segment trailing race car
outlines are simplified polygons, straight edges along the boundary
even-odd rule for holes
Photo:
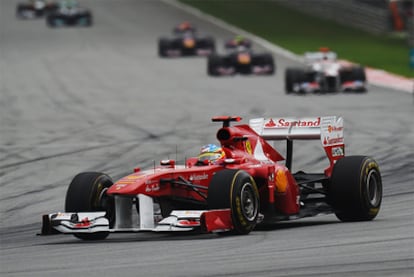
[[[58,8],[58,6],[55,2],[42,0],[29,0],[23,3],[19,3],[16,8],[16,16],[23,19],[29,19],[42,17],[54,11]]]
[[[186,160],[185,164],[177,165],[174,160],[162,160],[160,166],[144,170],[135,168],[133,173],[120,179],[114,183],[108,175],[98,172],[87,172],[76,175],[69,186],[66,195],[65,212],[61,212],[44,215],[41,234],[46,235],[59,233],[72,234],[81,239],[88,240],[104,239],[112,232],[167,231],[193,231],[241,234],[248,234],[259,224],[290,220],[334,212],[341,221],[369,221],[376,217],[380,209],[382,197],[382,184],[379,166],[373,158],[366,156],[345,156],[343,136],[343,118],[333,116],[297,119],[293,118],[260,118],[250,120],[249,125],[245,124],[230,126],[230,122],[241,121],[240,117],[221,116],[212,118],[213,122],[222,122],[223,126],[218,131],[216,136],[221,145],[203,147],[200,155]],[[292,160],[293,140],[320,139],[329,161],[329,166],[320,173],[291,172]],[[286,159],[269,144],[269,140],[287,140]]]
[[[343,91],[364,92],[367,90],[366,85],[366,77],[364,67],[358,65],[341,63],[337,61],[337,54],[326,48],[321,48],[319,52],[311,52],[305,53],[306,68],[287,68],[285,72],[285,89],[287,94],[294,92],[298,93],[319,92],[339,92]]]
[[[197,35],[196,28],[188,23],[189,22],[185,22],[173,28],[173,33],[174,37],[170,38],[163,37],[159,38],[158,45],[158,53],[160,57],[166,57],[189,56],[206,56],[211,54],[215,52],[215,41],[213,37],[207,36],[203,37]]]
[[[80,7],[77,1],[67,0],[69,1],[61,1],[60,4],[59,9],[49,14],[48,15],[46,21],[47,25],[51,27],[74,26],[83,26],[88,27],[92,25],[93,19],[91,11]]]
[[[238,35],[231,39],[228,39],[225,43],[225,49],[229,51],[233,50],[237,50],[238,47],[242,46],[247,49],[250,49],[252,46],[252,42],[251,40],[240,35]]]
[[[173,28],[173,34],[177,35],[181,35],[188,32],[193,33],[195,34],[197,31],[196,27],[189,22],[188,21],[184,21]]]
[[[207,71],[208,75],[213,76],[234,75],[238,73],[243,74],[273,75],[276,67],[274,61],[272,54],[268,53],[262,53],[258,54],[253,52],[251,48],[251,41],[247,39],[236,37],[237,38],[226,41],[225,48],[227,50],[227,54],[221,55],[217,54],[213,54],[208,57]]]

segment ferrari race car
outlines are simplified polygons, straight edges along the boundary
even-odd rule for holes
[[[27,19],[39,18],[44,16],[54,11],[58,8],[58,5],[54,2],[47,1],[41,0],[30,0],[23,3],[19,3],[16,8],[16,15],[18,18]]]
[[[221,55],[217,54],[213,54],[208,57],[207,72],[209,76],[223,76],[239,74],[273,75],[275,71],[275,63],[272,54],[268,53],[254,53],[251,47],[251,41],[246,39],[242,40],[228,40],[225,44],[225,49],[227,50],[227,54]]]
[[[206,56],[211,54],[215,52],[215,41],[213,37],[207,36],[198,36],[195,27],[189,25],[181,26],[181,24],[173,29],[173,38],[160,37],[158,43],[158,53],[160,57],[167,57],[190,56]]]
[[[295,92],[296,93],[329,92],[340,92],[344,91],[359,92],[366,92],[366,77],[364,67],[352,64],[346,64],[338,62],[336,53],[322,48],[320,52],[311,52],[305,53],[305,58],[306,68],[287,68],[285,72],[285,89],[287,94]]]
[[[62,1],[60,4],[59,9],[47,15],[46,21],[47,25],[51,27],[74,26],[83,26],[87,27],[91,26],[93,21],[93,17],[91,11],[81,7],[79,5],[76,1]]]
[[[382,199],[382,184],[379,166],[373,158],[366,156],[344,156],[343,123],[342,118],[333,116],[309,118],[259,118],[250,120],[249,124],[230,125],[232,121],[241,121],[240,117],[221,116],[212,118],[213,122],[223,122],[216,135],[224,154],[219,162],[211,163],[206,159],[188,158],[183,165],[176,164],[174,160],[162,160],[158,166],[144,170],[135,168],[133,173],[118,180],[114,183],[108,175],[98,172],[86,172],[76,175],[68,187],[65,203],[65,211],[43,215],[41,235],[64,233],[85,240],[97,240],[106,238],[110,233],[149,231],[159,232],[186,231],[193,231],[238,234],[248,234],[259,224],[290,220],[334,212],[341,221],[368,221],[374,219],[379,212]],[[293,140],[320,140],[329,161],[329,165],[322,173],[291,172],[292,162]],[[287,140],[286,159],[269,144],[273,140]]]

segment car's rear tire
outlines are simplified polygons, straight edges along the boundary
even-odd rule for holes
[[[107,175],[99,172],[87,172],[83,173],[80,173],[74,177],[67,190],[65,204],[65,212],[85,212],[106,211],[106,217],[108,218],[110,226],[113,226],[115,220],[114,201],[112,197],[105,194],[107,190],[113,183],[112,179]],[[109,234],[109,232],[96,232],[98,233],[78,234],[73,234],[78,238],[85,240],[101,240],[106,238]]]
[[[263,59],[264,57],[264,63],[265,67],[266,65],[271,67],[271,70],[265,74],[269,75],[273,75],[274,74],[276,70],[276,66],[275,65],[273,56],[270,54],[264,54]]]
[[[253,178],[243,170],[232,170],[226,169],[216,173],[213,177],[209,186],[207,201],[209,209],[223,209],[230,208],[233,225],[234,228],[231,233],[242,235],[250,233],[256,226],[260,208],[259,195],[257,187]]]
[[[379,167],[375,160],[366,156],[349,156],[338,160],[334,166],[328,191],[328,200],[333,208],[337,218],[343,221],[368,221],[374,219],[379,212],[382,200],[382,182]]]
[[[206,37],[206,48],[210,50],[213,55],[216,51],[216,46],[214,38],[210,37]]]
[[[85,27],[89,27],[93,25],[93,19],[92,14],[89,13],[85,16],[84,21],[85,21],[84,25]]]

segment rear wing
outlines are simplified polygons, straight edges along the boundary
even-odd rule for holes
[[[335,116],[326,116],[322,117],[295,118],[287,117],[261,118],[251,119],[249,122],[249,126],[259,135],[266,140],[287,140],[287,151],[286,164],[289,169],[291,167],[293,144],[293,140],[320,140],[332,167],[336,160],[345,156],[344,147],[343,124],[343,118]]]
[[[337,59],[337,55],[335,52],[329,51],[327,52],[306,52],[304,55],[305,61],[309,63],[317,62],[322,60],[324,59],[332,61],[334,61]]]

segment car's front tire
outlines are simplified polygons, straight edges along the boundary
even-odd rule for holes
[[[259,195],[257,187],[253,178],[247,173],[241,170],[232,170],[226,169],[216,173],[213,177],[209,186],[207,201],[209,209],[223,209],[230,208],[233,226],[234,228],[232,233],[242,235],[250,233],[256,226],[259,214]]]
[[[220,75],[217,70],[218,67],[221,66],[222,62],[220,56],[216,55],[213,54],[213,55],[208,56],[207,69],[207,74],[210,76],[218,76]]]
[[[266,72],[266,75],[274,75],[276,68],[274,60],[273,55],[269,54],[264,54],[263,57],[263,66],[269,66],[271,68],[270,71]]]
[[[168,39],[162,38],[160,38],[158,42],[158,53],[160,57],[168,57],[167,52],[170,47],[170,43]]]
[[[66,193],[65,208],[65,212],[85,212],[106,211],[106,216],[109,220],[110,226],[113,226],[115,220],[114,211],[114,199],[106,194],[107,189],[114,183],[108,175],[98,172],[86,172],[77,174],[70,184]],[[109,234],[109,232],[98,232],[96,233],[85,233],[73,234],[77,237],[84,240],[101,240],[106,238]]]
[[[295,92],[295,91],[294,87],[301,84],[302,82],[306,81],[306,75],[303,69],[297,68],[287,68],[285,71],[285,90],[286,94],[289,94]]]
[[[366,80],[365,68],[361,66],[356,66],[352,68],[352,76],[353,80],[357,80],[360,81],[365,82]]]

